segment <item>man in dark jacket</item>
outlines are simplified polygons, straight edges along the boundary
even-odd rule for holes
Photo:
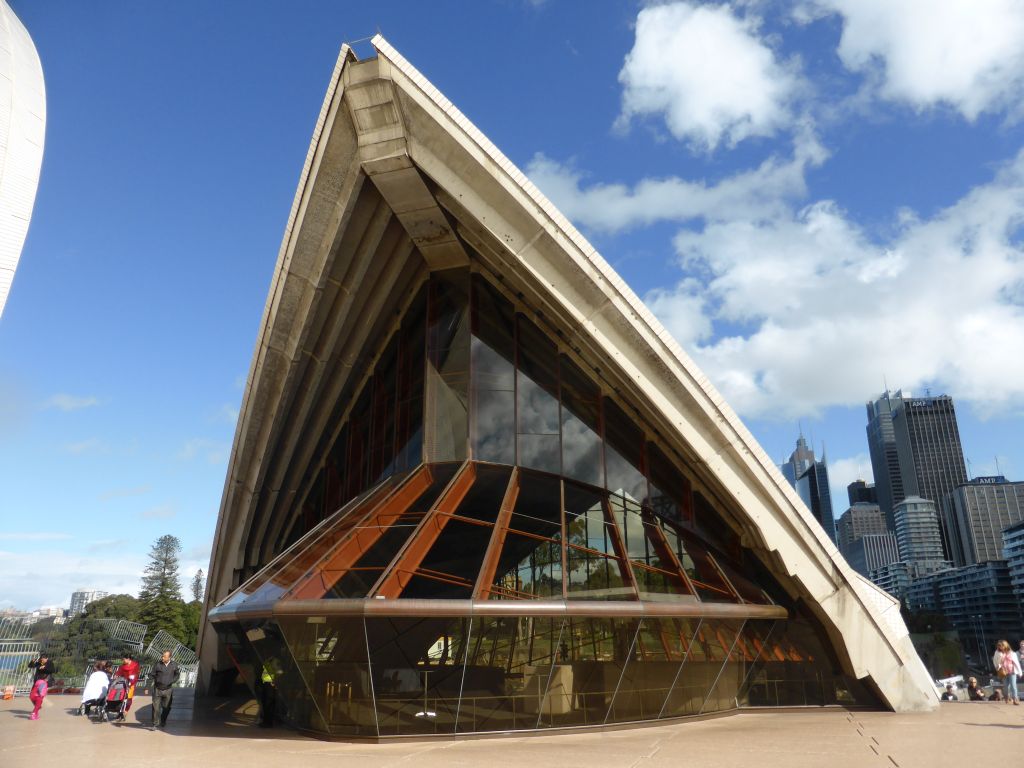
[[[154,679],[153,700],[153,728],[164,728],[172,705],[173,697],[173,686],[180,676],[180,671],[176,662],[172,660],[170,651],[165,651],[162,655],[160,661],[154,667],[150,675]]]

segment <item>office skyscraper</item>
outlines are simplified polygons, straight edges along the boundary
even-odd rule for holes
[[[796,448],[788,460],[780,467],[783,474],[795,489],[832,541],[836,543],[836,529],[832,508],[830,487],[825,457],[820,461],[816,461],[814,451],[808,447],[804,437],[800,436],[797,441]]]
[[[966,483],[968,479],[957,424],[953,399],[947,395],[918,398],[897,394],[892,410],[892,419],[904,492],[907,497],[916,496],[934,501],[939,515],[945,552],[948,559],[953,559],[953,553],[962,548],[948,498],[957,486]]]
[[[878,497],[875,485],[866,483],[863,479],[859,479],[847,485],[849,504],[852,506],[861,503],[865,503],[878,505]]]
[[[893,532],[888,528],[884,515],[877,504],[860,502],[852,504],[837,521],[837,542],[841,552],[846,556],[848,548],[858,540],[867,535],[884,535]]]
[[[904,498],[904,493],[895,434],[892,419],[892,402],[888,391],[878,399],[866,404],[868,421],[866,431],[878,503],[886,517],[887,523],[891,530],[895,528],[893,513],[895,504]]]

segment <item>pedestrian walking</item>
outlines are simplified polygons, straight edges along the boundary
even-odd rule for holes
[[[114,677],[121,677],[125,678],[128,684],[128,688],[127,701],[123,711],[120,715],[118,719],[123,721],[126,718],[124,713],[130,710],[140,669],[140,665],[131,654],[126,654],[122,663],[114,673]]]
[[[35,707],[29,717],[30,720],[38,720],[40,711],[52,680],[56,667],[46,654],[42,653],[36,660],[29,662],[28,667],[34,670],[32,686],[29,698]]]
[[[165,727],[173,701],[173,686],[180,676],[180,671],[176,662],[172,659],[170,651],[164,651],[159,662],[155,665],[150,675],[154,682],[152,706],[153,713],[152,727],[161,729]]]
[[[1017,677],[1022,673],[1020,661],[1017,655],[1006,640],[1000,640],[997,644],[992,660],[996,673],[1003,685],[1003,698],[1007,703],[1011,702],[1015,705],[1019,704]]]

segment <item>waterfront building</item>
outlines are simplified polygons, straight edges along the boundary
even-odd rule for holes
[[[1003,546],[1003,558],[1007,564],[1010,576],[1011,587],[1018,602],[1024,607],[1024,521],[1008,527],[1002,532]]]
[[[903,711],[934,708],[935,693],[901,620],[897,603],[850,569],[786,480],[712,386],[643,304],[552,204],[435,88],[378,34],[373,58],[360,60],[344,46],[321,111],[276,267],[242,404],[214,541],[200,644],[202,693],[239,673],[244,681],[271,678],[289,724],[305,731],[347,738],[461,734],[619,724],[729,711],[745,706],[861,702]]]
[[[977,477],[959,486],[950,494],[948,505],[951,510],[951,526],[957,533],[951,538],[956,544],[952,558],[955,565],[960,566],[993,560],[1003,559],[1003,530],[1024,520],[1024,482],[1008,482],[1004,476]]]
[[[906,594],[907,605],[912,610],[944,614],[962,638],[969,638],[967,648],[979,665],[987,669],[995,641],[1009,638],[1015,646],[1021,632],[1022,622],[1021,604],[1013,590],[1009,567],[1006,561],[995,560],[923,575],[915,579]]]
[[[899,555],[897,541],[895,535],[890,532],[880,534],[866,534],[859,537],[849,544],[844,551],[844,555],[851,566],[859,573],[869,578],[875,573],[884,567],[899,560]]]
[[[2,316],[27,234],[39,181],[45,134],[46,111],[45,88],[40,60],[29,33],[5,0],[0,0],[0,49],[4,54],[0,59],[0,134],[0,250],[0,316]]]

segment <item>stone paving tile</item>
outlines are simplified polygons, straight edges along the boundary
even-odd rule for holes
[[[746,713],[715,719],[611,731],[476,739],[407,741],[376,744],[319,741],[284,729],[262,730],[253,726],[253,713],[240,708],[230,722],[191,721],[184,701],[164,733],[148,730],[149,706],[138,706],[126,725],[97,724],[73,715],[72,697],[48,697],[40,721],[28,721],[28,700],[0,701],[0,768],[85,768],[117,764],[116,755],[134,755],[150,768],[241,766],[245,768],[334,768],[340,764],[392,768],[477,768],[484,766],[539,768],[856,768],[930,768],[981,761],[1012,762],[1024,746],[1024,707],[990,703],[942,705],[934,714],[905,714],[836,710]]]

